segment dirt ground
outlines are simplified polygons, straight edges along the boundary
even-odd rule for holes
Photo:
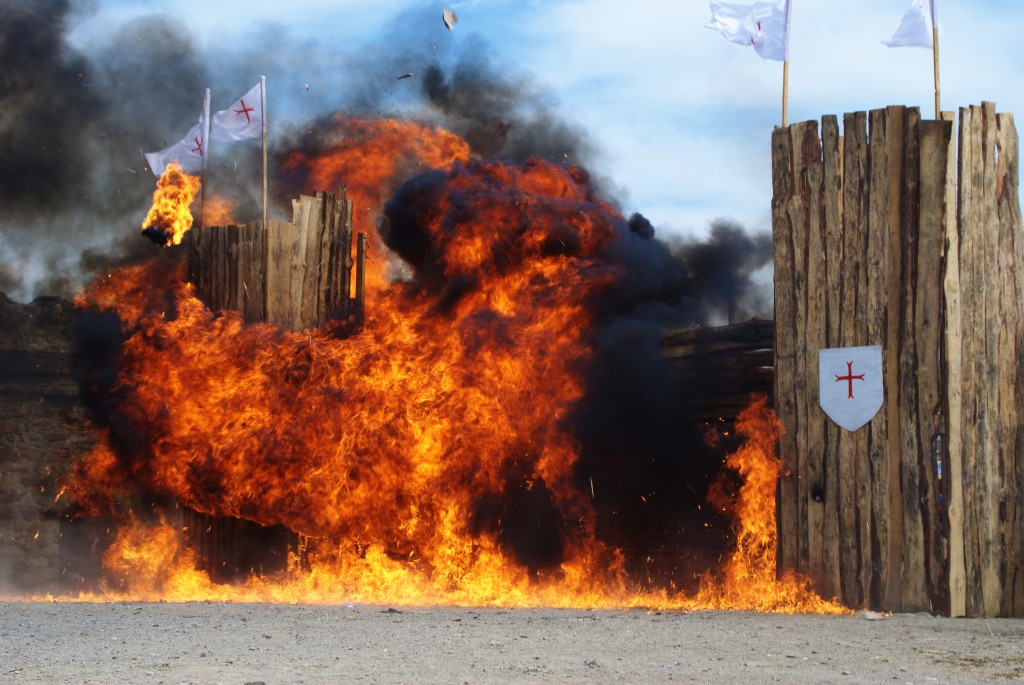
[[[962,683],[1024,680],[1024,619],[950,619],[915,613],[887,617],[756,614],[744,612],[661,612],[534,609],[530,610],[203,603],[182,604],[0,602],[0,683],[265,683],[649,683],[673,681],[710,683],[761,682],[808,683]]]

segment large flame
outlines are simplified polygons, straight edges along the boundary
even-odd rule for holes
[[[416,174],[427,170],[448,169],[457,161],[469,161],[470,148],[465,140],[447,131],[412,122],[389,119],[365,119],[338,114],[333,117],[329,126],[317,133],[315,150],[294,150],[284,155],[282,162],[282,173],[303,189],[335,190],[343,185],[356,210],[353,219],[353,229],[371,236],[367,281],[370,285],[368,302],[373,300],[375,290],[387,288],[389,260],[376,229],[382,207],[401,183]]]
[[[767,405],[767,397],[755,398],[736,420],[736,432],[745,439],[743,445],[725,459],[725,467],[740,478],[738,496],[725,487],[713,488],[709,496],[711,503],[730,513],[736,538],[734,551],[717,573],[704,578],[697,599],[699,606],[727,609],[739,606],[762,611],[787,611],[793,606],[809,612],[823,613],[835,611],[835,603],[822,601],[813,591],[808,580],[790,570],[777,580],[776,567],[777,533],[775,511],[775,494],[782,463],[775,455],[775,447],[782,432],[782,427],[776,415]]]
[[[193,221],[190,207],[200,187],[200,181],[198,177],[185,173],[177,163],[170,162],[157,182],[157,187],[153,194],[153,203],[142,224],[143,234],[164,246],[179,245],[187,231],[191,228]]]
[[[743,520],[737,553],[722,574],[707,578],[697,598],[671,587],[650,587],[626,573],[621,552],[598,541],[591,499],[573,480],[578,448],[566,419],[582,395],[593,343],[594,305],[620,274],[604,254],[629,233],[622,216],[592,193],[585,172],[536,160],[519,165],[496,161],[469,163],[453,135],[435,131],[440,142],[409,151],[406,137],[395,135],[405,166],[397,173],[388,147],[330,149],[324,160],[291,158],[328,188],[344,184],[365,199],[377,183],[421,171],[391,199],[383,240],[412,267],[415,276],[407,281],[372,280],[373,300],[362,332],[342,339],[330,327],[294,333],[265,324],[245,325],[237,313],[212,314],[177,271],[163,284],[150,268],[132,267],[98,281],[78,301],[83,305],[117,310],[126,334],[115,392],[118,421],[107,442],[81,463],[68,491],[77,499],[108,505],[131,497],[130,482],[151,502],[163,496],[202,513],[286,526],[300,536],[286,572],[231,585],[212,584],[180,542],[172,506],[147,519],[114,506],[120,529],[105,557],[105,598],[189,600],[219,598],[290,601],[600,607],[714,607],[795,611],[840,611],[791,579],[774,582],[774,540],[743,532],[748,525],[773,530],[777,423],[763,406],[747,417],[749,443],[735,467],[746,481],[736,510]],[[365,124],[365,140],[386,143],[393,126]],[[523,510],[546,512],[523,524]]]

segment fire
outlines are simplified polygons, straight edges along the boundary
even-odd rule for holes
[[[700,606],[722,609],[744,608],[760,611],[803,611],[817,613],[839,613],[843,610],[833,602],[825,602],[815,594],[807,579],[788,571],[780,580],[776,578],[777,533],[775,511],[775,491],[782,465],[775,454],[775,446],[782,432],[782,427],[776,415],[767,407],[767,399],[763,396],[754,399],[737,419],[736,432],[745,438],[744,444],[726,458],[725,466],[741,478],[738,496],[731,496],[723,486],[713,490],[708,495],[713,504],[731,512],[736,540],[734,552],[716,574],[705,578],[697,597]]]
[[[127,268],[97,282],[78,299],[79,305],[116,310],[126,334],[114,393],[118,422],[99,449],[80,465],[69,495],[105,505],[127,501],[172,501],[201,513],[287,527],[299,536],[284,573],[250,577],[239,584],[212,584],[178,534],[181,512],[172,505],[142,516],[140,507],[115,507],[120,529],[104,560],[103,598],[188,600],[226,598],[238,600],[579,607],[707,607],[804,611],[839,611],[792,578],[774,581],[774,501],[776,420],[762,404],[747,413],[740,428],[749,443],[729,461],[746,481],[735,510],[742,520],[736,554],[721,574],[707,578],[698,597],[629,577],[620,551],[598,540],[591,491],[581,491],[574,472],[579,450],[567,419],[585,391],[583,378],[594,347],[595,305],[622,274],[604,255],[630,234],[621,215],[592,193],[586,172],[533,159],[525,163],[471,162],[452,134],[348,120],[346,126],[361,134],[329,149],[322,162],[295,155],[286,164],[325,185],[348,184],[350,195],[374,201],[375,182],[394,183],[394,174],[416,175],[389,199],[378,248],[407,262],[414,273],[408,281],[371,280],[373,298],[363,330],[344,339],[331,327],[294,333],[265,324],[244,324],[236,312],[211,313],[185,281],[181,266],[159,275],[153,266]],[[410,141],[397,130],[437,139]]]
[[[330,127],[321,132],[315,151],[294,150],[284,156],[282,170],[299,188],[334,190],[343,184],[356,209],[352,229],[369,234],[371,239],[367,281],[378,289],[386,289],[389,279],[388,273],[389,255],[379,238],[376,228],[382,207],[401,183],[418,173],[428,170],[448,170],[456,163],[470,160],[470,150],[466,141],[450,132],[411,122],[391,119],[363,119],[339,114],[333,117]]]
[[[157,181],[157,187],[153,195],[153,203],[142,224],[142,234],[165,246],[178,245],[187,231],[192,227],[193,219],[189,208],[200,187],[200,179],[184,172],[178,164],[171,162]]]
[[[235,200],[207,194],[202,209],[202,220],[205,226],[223,226],[239,223],[234,219],[237,202]]]

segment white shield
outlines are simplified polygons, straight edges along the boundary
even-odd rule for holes
[[[883,400],[882,355],[880,346],[861,346],[855,347],[819,349],[819,402],[822,409],[837,424],[848,431],[856,431],[871,420],[882,406]]]

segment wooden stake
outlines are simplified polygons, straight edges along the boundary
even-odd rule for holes
[[[368,252],[368,234],[359,232],[357,246],[356,271],[355,322],[358,328],[362,327],[365,321],[365,268]]]
[[[939,63],[939,40],[937,4],[937,0],[930,0],[930,14],[932,29],[933,51],[933,62],[935,105],[935,119],[940,121],[941,117],[940,90]]]
[[[792,9],[792,4],[791,0],[787,0],[785,5],[784,49],[783,71],[782,118],[782,127],[786,127],[788,123],[788,82],[789,60],[789,41],[791,29]]]

